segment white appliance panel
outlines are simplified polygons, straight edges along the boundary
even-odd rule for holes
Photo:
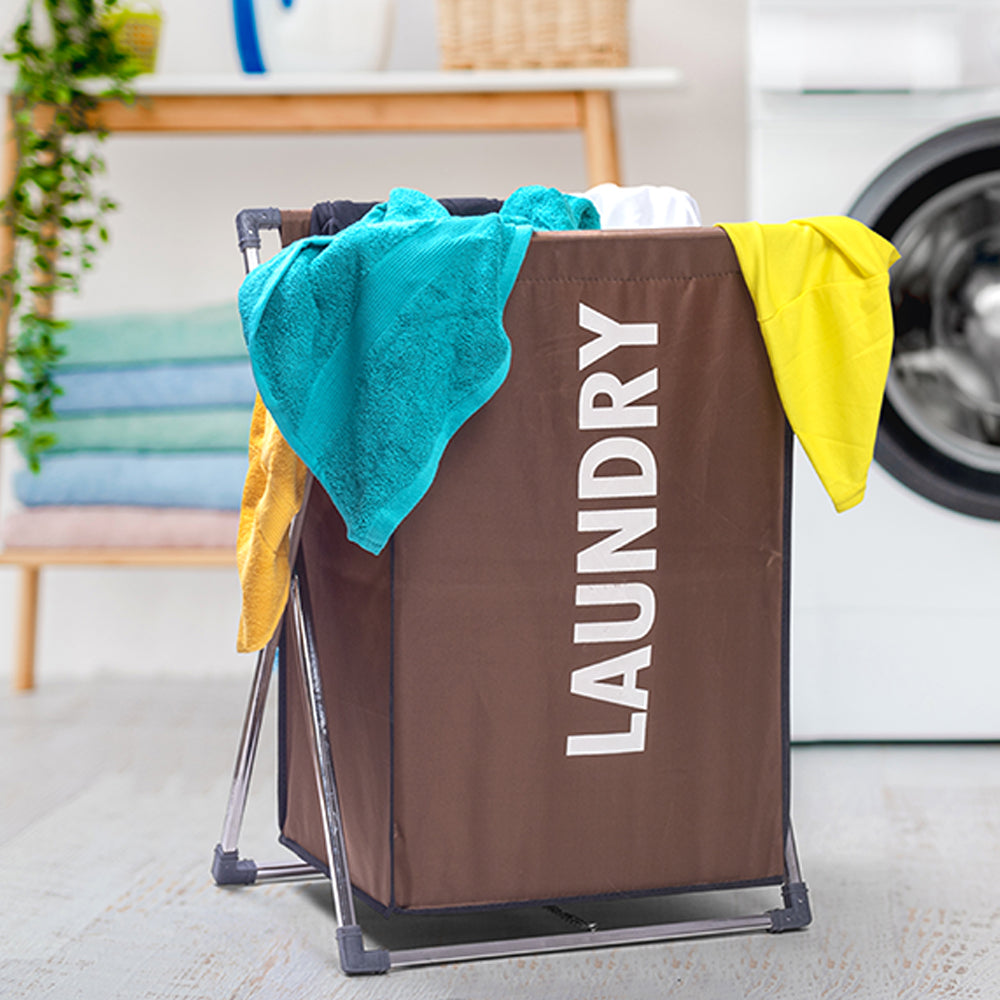
[[[917,495],[874,464],[863,504],[837,515],[802,452],[797,451],[793,526],[792,733],[794,739],[975,739],[1000,737],[1000,523],[955,513]],[[781,58],[767,27],[775,12],[788,14],[782,32],[831,24],[833,5],[814,0],[755,0],[751,6],[751,65],[758,66],[750,87],[750,216],[760,222],[781,222],[805,216],[846,213],[859,194],[888,164],[922,140],[967,121],[1000,116],[1000,87],[980,86],[983,80],[1000,81],[1000,21],[1000,4],[866,3],[867,22],[852,5],[836,5],[837,34],[854,12],[858,32],[878,14],[880,30],[895,21],[904,40],[906,19],[948,7],[956,30],[938,49],[961,55],[941,88],[889,93],[866,91],[872,79],[847,67],[835,81],[843,93],[807,93],[793,89],[803,63],[760,71],[759,53]],[[832,79],[830,61],[822,69]]]

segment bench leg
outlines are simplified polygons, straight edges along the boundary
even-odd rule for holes
[[[18,691],[29,691],[35,687],[35,656],[37,629],[40,566],[21,566],[20,603],[18,625],[18,634],[13,677],[13,690]]]

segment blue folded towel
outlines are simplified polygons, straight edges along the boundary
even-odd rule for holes
[[[78,504],[182,507],[239,510],[248,461],[244,452],[231,453],[131,454],[81,453],[47,457],[38,475],[22,470],[14,476],[14,495],[27,506]]]
[[[70,372],[60,376],[59,381],[64,393],[54,402],[57,415],[126,410],[172,409],[197,406],[245,405],[248,411],[252,407],[256,392],[251,368],[248,360],[202,364],[168,364],[145,367]],[[59,435],[57,422],[52,429]]]
[[[396,527],[430,487],[446,444],[462,423],[490,398],[507,376],[511,348],[501,323],[503,309],[522,262],[533,228],[560,229],[599,228],[599,217],[591,202],[534,186],[514,192],[498,214],[455,218],[433,199],[416,191],[397,189],[356,224],[331,237],[311,237],[290,246],[248,275],[240,290],[240,311],[259,393],[285,438],[323,485],[347,523],[348,537],[369,551],[379,553]]]

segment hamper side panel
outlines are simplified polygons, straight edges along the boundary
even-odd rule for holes
[[[535,235],[503,318],[514,349],[511,375],[495,396],[452,440],[429,493],[396,533],[395,822],[397,904],[414,909],[662,890],[692,886],[775,882],[783,876],[787,747],[783,697],[786,425],[750,300],[729,243],[719,230],[682,233]],[[656,406],[656,423],[604,428],[580,418],[583,380],[599,370],[623,385],[657,385],[634,404]],[[612,439],[602,473],[613,478],[635,472],[634,460],[615,457],[617,448],[656,459],[656,495],[583,496],[585,457],[602,439]],[[624,510],[656,524],[625,549],[646,551],[638,560],[580,558],[605,532],[581,529]],[[580,325],[584,306],[614,324],[656,325],[657,336],[585,363],[579,349],[596,335]],[[569,736],[630,734],[641,714],[644,737],[622,752],[569,754]],[[649,628],[616,635],[614,622],[637,612],[601,600],[649,601]],[[627,695],[593,683],[612,662],[631,672]]]

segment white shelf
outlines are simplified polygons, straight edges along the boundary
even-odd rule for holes
[[[668,67],[628,67],[622,68],[540,69],[532,70],[385,72],[329,74],[255,74],[147,75],[137,78],[134,85],[138,94],[183,96],[240,95],[463,93],[563,91],[619,91],[676,89],[683,81],[679,69]],[[13,83],[13,74],[5,71],[0,77],[0,91],[9,91]]]

